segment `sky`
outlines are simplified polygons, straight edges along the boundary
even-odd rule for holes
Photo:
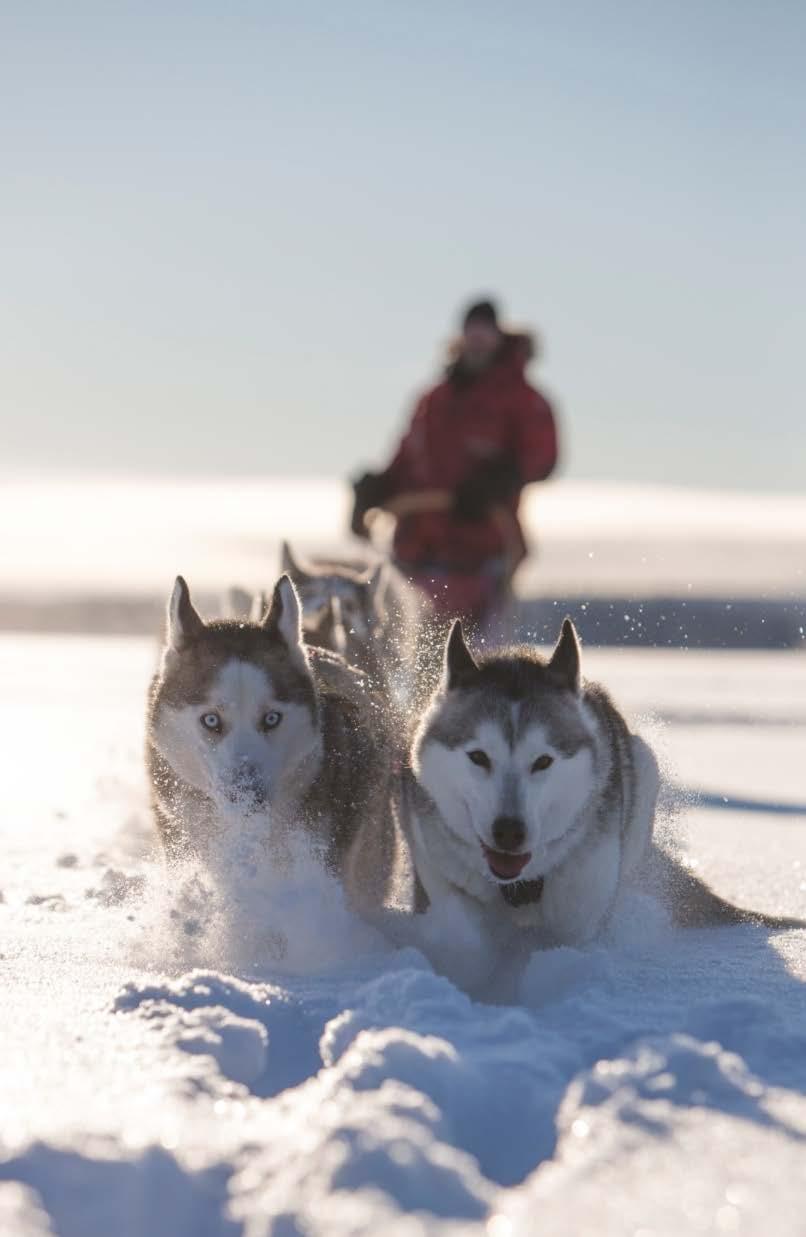
[[[552,397],[562,421],[564,476],[802,492],[806,449],[801,353],[806,324],[806,151],[806,7],[798,0],[584,0],[478,3],[473,0],[325,0],[71,4],[0,0],[0,474],[72,470],[113,474],[342,476],[385,463],[419,390],[435,379],[460,306],[478,293],[496,293],[510,319],[537,327],[544,351],[532,377]]]

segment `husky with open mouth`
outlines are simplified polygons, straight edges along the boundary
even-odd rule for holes
[[[169,861],[190,854],[205,855],[233,813],[264,827],[268,853],[283,856],[302,831],[329,870],[341,879],[353,904],[359,907],[382,905],[398,870],[400,850],[390,805],[395,751],[384,702],[370,688],[365,677],[331,653],[304,644],[299,599],[291,581],[283,575],[260,622],[204,621],[193,606],[185,580],[178,578],[169,602],[166,635],[160,668],[151,685],[147,723],[147,762],[156,824]]]
[[[521,930],[534,931],[536,943],[577,945],[590,941],[605,927],[622,891],[631,883],[641,888],[652,871],[652,887],[669,893],[676,921],[691,927],[752,921],[774,927],[801,926],[799,921],[757,915],[731,906],[652,841],[659,782],[658,765],[649,744],[634,733],[602,687],[582,680],[580,646],[573,624],[566,618],[556,647],[548,660],[531,648],[512,649],[476,660],[465,643],[461,623],[454,623],[445,649],[443,677],[414,738],[402,794],[404,819],[418,880],[418,907],[467,924],[478,938],[524,939]]]

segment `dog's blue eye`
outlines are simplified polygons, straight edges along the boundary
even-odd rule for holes
[[[222,725],[220,715],[215,712],[207,712],[200,719],[203,726],[208,730],[214,732],[219,732]]]
[[[272,710],[265,714],[262,722],[264,730],[270,730],[276,728],[280,723],[282,719],[282,713],[277,710]]]
[[[474,749],[467,753],[469,760],[475,765],[486,770],[491,770],[491,761],[487,754],[482,750],[478,749]]]
[[[533,763],[531,769],[532,772],[542,771],[550,767],[554,759],[550,754],[543,754],[537,758]]]

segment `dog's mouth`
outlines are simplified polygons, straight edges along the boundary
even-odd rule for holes
[[[515,853],[498,851],[491,848],[482,843],[483,852],[490,871],[495,878],[500,881],[516,880],[532,858],[531,852]]]

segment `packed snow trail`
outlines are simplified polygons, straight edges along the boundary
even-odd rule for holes
[[[143,696],[155,649],[147,641],[22,638],[0,639],[6,707],[0,720],[5,856],[0,913],[5,1001],[0,1179],[0,1232],[78,1237],[392,1233],[569,1234],[804,1233],[806,1133],[806,932],[769,936],[753,927],[676,933],[650,898],[632,898],[603,945],[534,954],[524,973],[505,974],[488,1002],[471,1001],[413,948],[397,949],[346,912],[337,889],[311,871],[279,889],[226,870],[168,883],[153,858],[141,749]],[[652,731],[681,785],[716,788],[728,797],[796,807],[805,801],[802,758],[806,733],[806,666],[797,655],[756,656],[588,653],[588,666],[636,716],[670,718]],[[798,915],[806,910],[804,823],[796,815],[724,809],[687,811],[691,850],[718,891],[749,907]]]

